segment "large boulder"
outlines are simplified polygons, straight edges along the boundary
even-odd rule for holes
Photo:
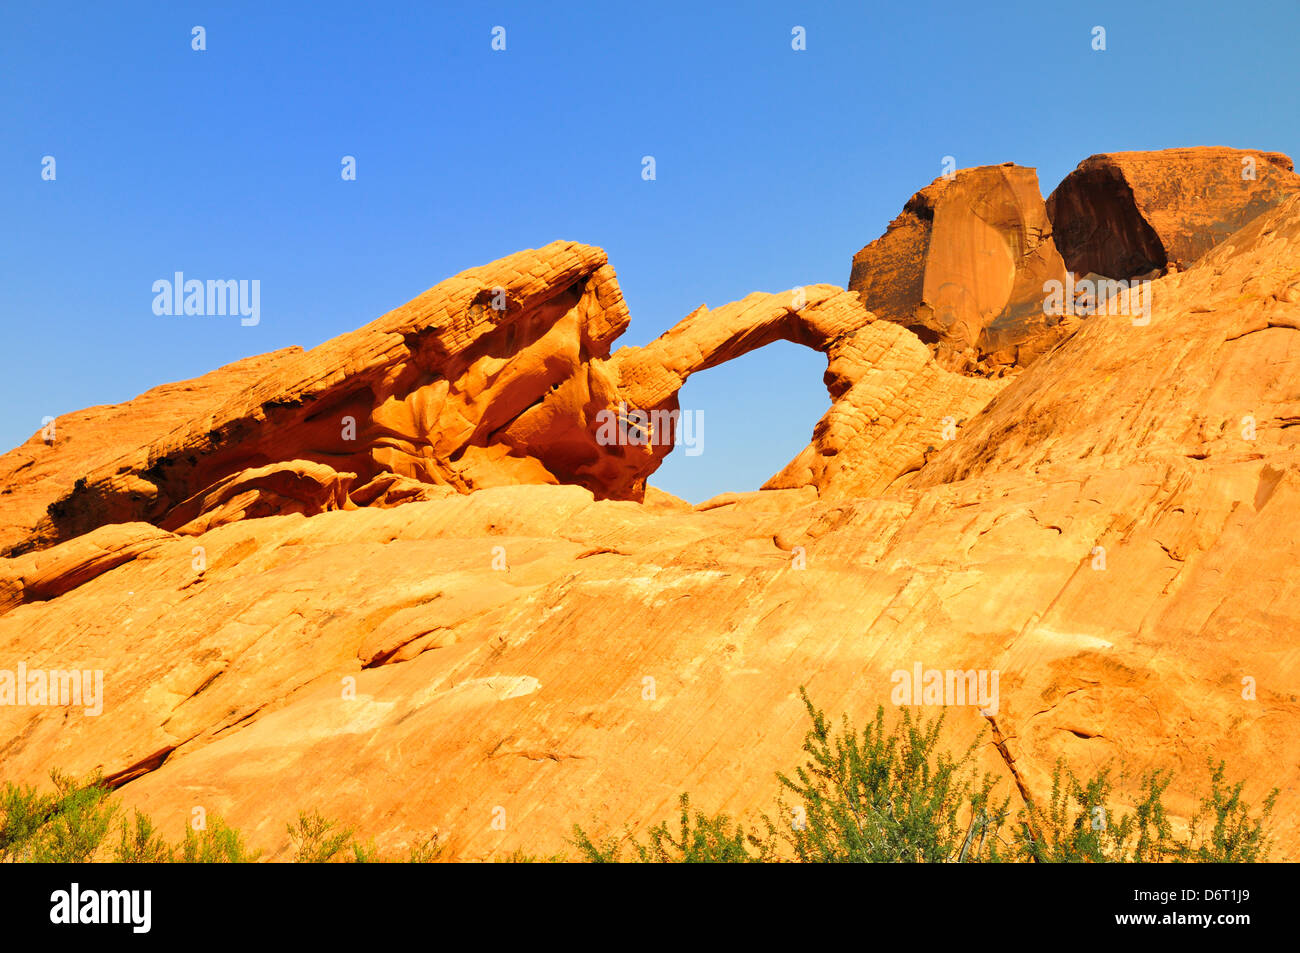
[[[1238,229],[1300,189],[1292,160],[1282,153],[1215,147],[1195,147],[1155,151],[1100,154],[1087,158],[1058,185],[1045,203],[1056,242],[1068,268],[1081,276],[1091,273],[1115,279],[1128,279],[1170,269],[1181,270]]]
[[[1062,337],[1061,319],[1045,311],[1043,285],[1050,280],[1065,281],[1065,266],[1056,248],[1034,169],[1008,164],[960,170],[951,177],[941,177],[914,195],[882,236],[855,254],[849,285],[878,316],[905,326],[933,348],[943,366],[964,372],[997,373],[1001,368],[1027,364]]]
[[[327,465],[300,460],[292,460],[241,471],[227,477],[171,509],[161,527],[181,535],[200,535],[221,525],[240,520],[293,513],[309,515],[356,506],[348,497],[355,474],[337,472]]]
[[[925,469],[911,478],[918,486],[1007,477],[1076,465],[1166,460],[1197,469],[1213,463],[1250,463],[1261,471],[1264,459],[1291,459],[1300,445],[1300,389],[1294,369],[1300,354],[1300,197],[1296,194],[1239,230],[1184,271],[1154,280],[1150,287],[1151,312],[1147,324],[1136,326],[1130,314],[1099,314],[1086,320],[1069,342],[1026,371],[973,421],[958,441],[944,446]],[[1262,506],[1266,479],[1261,473],[1261,495],[1255,502]]]
[[[94,579],[155,549],[164,542],[174,540],[176,535],[147,524],[124,523],[107,525],[59,546],[10,559],[0,560],[0,615],[24,603],[53,600]]]

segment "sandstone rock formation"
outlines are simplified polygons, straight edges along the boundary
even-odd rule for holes
[[[763,486],[767,489],[807,486],[816,487],[822,499],[872,495],[884,490],[897,479],[924,466],[930,454],[958,436],[961,427],[984,407],[1006,382],[966,376],[942,369],[919,338],[896,324],[879,320],[837,340],[828,348],[829,364],[825,379],[834,403],[814,429],[812,443]]]
[[[462,490],[519,482],[580,484],[602,495],[625,496],[639,492],[644,478],[618,462],[636,448],[597,445],[591,413],[617,403],[612,381],[601,370],[610,342],[627,327],[628,315],[614,276],[601,249],[558,241],[538,252],[523,252],[452,278],[366,326],[305,352],[279,355],[265,375],[225,391],[221,403],[172,404],[171,411],[190,411],[174,426],[157,426],[152,441],[115,459],[69,460],[68,468],[85,466],[72,489],[48,503],[48,513],[11,552],[17,553],[69,539],[105,523],[138,521],[179,526],[175,511],[189,500],[211,494],[228,481],[253,479],[252,471],[298,459],[316,466],[317,481],[330,482],[321,467],[353,475],[358,487],[385,473]],[[257,514],[273,511],[267,495]]]
[[[0,614],[25,603],[52,600],[117,567],[147,553],[164,541],[175,539],[175,535],[146,524],[127,523],[104,526],[53,549],[4,560],[0,565]]]
[[[1153,282],[1150,314],[1098,313],[1072,325],[1039,359],[998,381],[952,372],[898,318],[870,311],[856,294],[820,285],[699,310],[647,347],[608,351],[628,315],[600,250],[562,242],[463,274],[359,331],[305,353],[278,354],[253,383],[204,385],[215,398],[189,419],[112,460],[53,444],[20,447],[37,489],[15,482],[4,524],[17,536],[40,500],[73,486],[19,557],[0,560],[0,668],[102,670],[103,714],[62,706],[0,707],[0,758],[7,778],[36,784],[55,766],[81,775],[96,768],[175,839],[198,807],[226,818],[277,859],[289,854],[283,825],[302,807],[342,819],[389,852],[436,826],[460,859],[561,850],[575,821],[599,836],[665,819],[683,789],[702,807],[750,817],[773,808],[773,773],[799,760],[802,684],[822,708],[862,718],[889,701],[897,670],[998,671],[997,745],[981,747],[982,766],[1009,781],[1012,764],[1033,798],[1047,799],[1058,758],[1087,773],[1122,755],[1134,775],[1119,780],[1119,797],[1133,796],[1142,769],[1175,768],[1168,804],[1181,825],[1196,807],[1185,795],[1207,777],[1206,755],[1228,756],[1252,803],[1280,786],[1279,819],[1300,811],[1300,659],[1294,639],[1300,614],[1300,310],[1300,195],[1283,199],[1180,270]],[[672,411],[687,377],[778,338],[826,352],[832,406],[806,449],[759,492],[727,494],[694,508],[644,484],[668,447],[599,442],[601,410]],[[923,260],[963,262],[998,242],[969,221],[954,233],[933,228]],[[1300,857],[1300,832],[1282,823],[1275,858]],[[986,725],[973,705],[949,713],[957,734]],[[340,444],[341,416],[356,418],[356,446]],[[951,200],[978,204],[959,174]],[[504,316],[489,307],[496,287],[508,290]]]
[[[0,461],[17,474],[38,459],[52,474],[77,473],[78,477],[37,483],[22,495],[23,507],[0,509],[13,555],[49,546],[111,522],[147,522],[187,535],[234,520],[432,499],[435,486],[458,492],[518,483],[582,485],[599,498],[642,500],[647,479],[673,447],[679,410],[677,394],[687,377],[781,338],[828,353],[827,385],[835,402],[804,453],[773,480],[771,487],[813,486],[837,494],[877,487],[916,467],[956,424],[982,407],[997,387],[963,380],[939,368],[912,334],[877,320],[854,295],[827,285],[756,295],[712,311],[703,306],[649,346],[608,351],[629,320],[616,279],[600,249],[558,241],[455,276],[373,323],[310,350],[281,353],[262,363],[233,366],[223,399],[172,404],[173,418],[153,418],[154,392],[115,409],[126,419],[154,424],[159,436],[142,444],[129,430],[123,456],[71,457],[58,438],[47,448],[37,438]],[[117,416],[94,421],[101,442],[112,444]],[[32,518],[39,503],[48,507],[44,519]]]
[[[1289,453],[1300,441],[1300,391],[1289,365],[1300,346],[1297,318],[1300,301],[1300,193],[1257,218],[1199,260],[1192,269],[1154,281],[1150,322],[1143,315],[1099,314],[1086,320],[1068,344],[1042,359],[966,428],[961,440],[945,446],[913,484],[931,485],[1077,465],[1117,466],[1159,460],[1203,470],[1211,462],[1265,461]]]
[[[76,482],[123,455],[141,450],[174,428],[178,417],[201,417],[247,389],[278,365],[301,353],[298,347],[244,359],[192,380],[159,386],[126,403],[90,408],[54,418],[53,425],[37,431],[28,441],[0,457],[0,554],[18,549],[47,517],[47,507],[72,491]]]
[[[1126,279],[1169,268],[1182,269],[1247,223],[1291,195],[1300,193],[1300,182],[1290,158],[1280,153],[1212,147],[1200,147],[1149,152],[1129,152],[1094,155],[1086,159],[1058,185],[1046,202],[1057,246],[1069,269],[1081,275],[1092,272],[1114,279]]]
[[[828,367],[824,379],[833,404],[815,428],[811,444],[763,486],[768,489],[815,487],[825,498],[873,492],[923,464],[928,451],[954,436],[960,423],[983,407],[1001,385],[997,382],[968,378],[943,370],[916,336],[866,310],[856,295],[828,285],[815,285],[779,294],[756,293],[712,311],[703,306],[645,348],[621,348],[610,361],[622,394],[643,412],[677,414],[677,393],[689,376],[777,340],[788,340],[827,353]],[[671,449],[671,442],[652,444],[655,463]]]
[[[288,513],[300,513],[308,515],[356,506],[349,498],[349,490],[357,475],[350,473],[340,473],[325,465],[303,460],[295,460],[240,471],[219,481],[193,497],[170,508],[161,526],[182,535],[200,535],[218,526],[234,521]]]
[[[985,373],[1015,365],[1026,365],[1064,335],[1061,319],[1045,313],[1043,285],[1049,280],[1065,280],[1065,267],[1053,241],[1051,228],[1034,170],[1008,163],[959,171],[951,178],[941,177],[913,196],[883,235],[855,254],[848,288],[859,293],[865,305],[880,316],[909,328],[935,349],[941,363],[950,369]]]

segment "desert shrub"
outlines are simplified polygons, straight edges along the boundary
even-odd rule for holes
[[[1225,763],[1208,760],[1211,774],[1210,789],[1202,798],[1197,812],[1190,821],[1188,841],[1180,847],[1180,860],[1210,863],[1263,862],[1268,859],[1273,839],[1268,827],[1280,792],[1276,787],[1266,796],[1259,814],[1253,814],[1250,808],[1241,798],[1244,782],[1229,784],[1224,780]]]
[[[297,825],[287,825],[288,834],[295,848],[295,863],[326,863],[353,847],[353,832],[351,828],[339,828],[336,822],[325,818],[317,810],[310,813],[299,811]],[[371,858],[363,849],[359,852],[353,849],[354,860],[364,856]]]
[[[51,774],[54,793],[41,793],[30,787],[20,787],[7,782],[0,796],[0,860],[33,862],[84,863],[95,859],[112,826],[118,810],[109,790],[98,775],[83,783],[55,769]]]
[[[532,854],[520,848],[502,858],[498,858],[497,862],[514,864],[525,863],[568,863],[568,858],[561,854],[543,855]]]
[[[765,817],[767,843],[785,842],[800,862],[970,862],[999,860],[997,836],[1007,812],[1008,801],[994,802],[995,777],[979,775],[973,765],[980,737],[956,758],[939,749],[945,715],[917,722],[906,708],[891,729],[886,727],[884,707],[878,707],[875,718],[859,732],[845,718],[838,733],[833,733],[831,724],[801,688],[801,696],[812,724],[804,738],[805,763],[790,775],[778,773],[780,815],[789,821],[779,824]]]
[[[579,826],[575,825],[571,842],[578,848],[581,859],[596,863],[621,862],[624,850],[629,848],[632,861],[644,863],[717,863],[754,862],[764,859],[767,852],[763,843],[750,837],[725,814],[708,816],[698,811],[692,813],[688,794],[681,794],[679,801],[678,831],[676,837],[666,821],[648,829],[646,842],[642,843],[631,837],[623,841],[615,837],[601,843],[594,842]]]
[[[778,773],[778,822],[765,815],[761,830],[747,833],[727,816],[692,812],[684,793],[676,836],[666,822],[650,828],[643,843],[632,834],[596,842],[575,824],[572,842],[588,862],[746,862],[790,859],[799,862],[995,862],[1013,860],[1043,863],[1090,862],[1249,862],[1266,860],[1272,843],[1269,824],[1279,792],[1274,788],[1257,812],[1242,800],[1243,782],[1227,783],[1225,764],[1210,762],[1210,786],[1183,836],[1176,835],[1163,802],[1173,776],[1165,770],[1143,774],[1131,810],[1118,811],[1110,766],[1082,780],[1062,762],[1055,766],[1050,797],[1045,805],[1027,804],[1011,822],[1010,797],[997,797],[998,780],[991,774],[978,772],[975,760],[983,733],[956,757],[941,747],[945,716],[919,720],[905,707],[889,726],[882,706],[860,732],[845,718],[837,731],[801,688],[801,696],[811,722],[804,739],[805,762],[790,774]]]
[[[118,815],[119,807],[111,798],[111,792],[98,776],[85,783],[81,783],[56,771],[50,776],[55,786],[58,802],[35,859],[39,862],[55,862],[84,863],[94,859]]]
[[[246,847],[239,832],[230,827],[219,817],[213,816],[201,831],[196,831],[191,827],[187,827],[184,839],[180,847],[177,862],[186,863],[250,863],[260,859],[261,851],[250,852]]]
[[[1133,813],[1117,814],[1112,808],[1114,797],[1110,768],[1103,768],[1089,780],[1082,781],[1061,761],[1054,768],[1050,798],[1045,808],[1030,804],[1018,819],[1015,837],[1016,854],[1019,859],[1041,863],[1151,861],[1167,860],[1173,848],[1173,834],[1161,799],[1172,778],[1169,773],[1153,772],[1142,778],[1140,798]]]
[[[411,863],[432,863],[438,861],[445,850],[446,845],[435,830],[435,832],[419,839],[410,846],[406,862]]]
[[[354,840],[350,846],[352,854],[349,862],[358,863],[378,863],[383,861],[372,838],[364,845]]]
[[[1120,815],[1109,806],[1115,801],[1109,768],[1103,768],[1088,781],[1081,781],[1060,761],[1055,767],[1050,801],[1044,809],[1031,805],[1022,816],[1015,838],[1019,858],[1037,862],[1253,862],[1267,860],[1272,838],[1267,827],[1279,792],[1275,788],[1266,798],[1258,815],[1241,799],[1243,782],[1231,786],[1224,781],[1225,763],[1210,761],[1210,789],[1203,795],[1183,837],[1175,835],[1162,799],[1172,780],[1171,772],[1152,771],[1142,776],[1134,809]]]
[[[150,818],[136,809],[132,822],[124,818],[121,822],[119,844],[114,853],[113,860],[119,863],[170,863],[175,861],[175,850],[156,830]]]
[[[31,786],[20,786],[7,782],[0,792],[0,862],[17,862],[31,859],[34,840],[52,815],[56,802],[54,795],[41,793]]]

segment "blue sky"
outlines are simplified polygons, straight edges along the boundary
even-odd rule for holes
[[[365,323],[458,271],[562,237],[606,248],[634,317],[623,344],[646,343],[704,302],[715,307],[749,294],[820,282],[845,285],[853,253],[881,233],[909,196],[936,177],[945,154],[964,167],[1010,161],[1037,167],[1044,193],[1093,152],[1215,144],[1298,153],[1300,3],[1140,3],[415,3],[6,3],[0,11],[0,285],[5,359],[0,384],[0,446],[12,447],[39,429],[42,417],[128,399],[153,385],[198,375],[241,357],[297,343],[307,348]],[[691,379],[681,403],[706,415],[704,454],[673,453],[651,482],[692,500],[757,486],[804,446],[827,404],[821,354],[781,343]],[[193,277],[261,280],[261,324],[244,328],[237,318],[154,316],[152,282],[180,270]],[[357,181],[340,179],[341,156],[357,157]],[[656,156],[657,180],[641,179],[641,156]],[[191,50],[192,26],[206,28],[206,51]],[[791,50],[793,26],[806,27],[807,50]],[[1091,50],[1093,26],[1106,27],[1107,50]],[[490,49],[495,25],[506,27],[506,51]],[[43,182],[41,160],[54,155],[58,178]]]

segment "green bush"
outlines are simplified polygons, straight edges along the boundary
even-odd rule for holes
[[[37,862],[84,863],[95,859],[101,845],[107,836],[118,814],[119,806],[110,800],[111,792],[98,776],[83,784],[56,771],[50,776],[56,788],[57,801],[52,819],[42,833],[35,858]]]
[[[431,863],[439,860],[446,846],[436,832],[418,840],[410,846],[406,863]]]
[[[973,766],[980,737],[956,759],[939,749],[945,715],[919,724],[906,708],[892,730],[886,730],[884,707],[878,707],[875,718],[860,734],[845,718],[839,734],[833,734],[828,719],[801,688],[801,696],[812,723],[802,746],[808,760],[791,775],[777,774],[782,794],[777,804],[788,823],[780,825],[765,817],[768,844],[783,840],[800,862],[971,862],[999,860],[997,835],[1007,813],[1008,801],[994,802],[995,777],[986,774],[980,777]],[[793,795],[797,804],[788,805],[784,796]]]
[[[495,858],[496,862],[513,864],[528,863],[567,863],[567,858],[561,854],[542,856],[528,853],[520,847],[503,858]]]
[[[170,863],[175,861],[175,851],[156,831],[151,819],[136,809],[133,824],[124,819],[121,821],[119,845],[114,854],[114,861],[121,863]]]
[[[202,831],[196,831],[191,827],[187,827],[184,839],[179,848],[178,863],[253,863],[261,857],[261,851],[249,852],[243,843],[241,835],[220,818],[214,816]]]
[[[20,787],[7,782],[0,794],[0,862],[15,862],[31,860],[34,852],[33,843],[41,830],[48,822],[53,813],[56,802],[54,795],[40,793],[30,786]]]
[[[1231,785],[1224,782],[1225,764],[1208,759],[1211,772],[1210,790],[1202,799],[1198,810],[1191,820],[1189,842],[1181,848],[1179,859],[1207,863],[1263,862],[1268,859],[1273,839],[1267,828],[1281,790],[1274,788],[1268,795],[1258,816],[1252,816],[1249,806],[1240,799],[1244,781]]]
[[[82,784],[55,769],[50,776],[55,789],[52,794],[42,794],[29,787],[19,787],[7,782],[0,798],[0,860],[33,862],[84,863],[95,859],[116,818],[118,807],[110,798],[111,794],[99,775]]]
[[[581,859],[595,863],[615,863],[621,861],[625,846],[630,848],[633,862],[650,863],[716,863],[755,862],[766,858],[766,853],[762,843],[754,839],[725,815],[707,816],[698,811],[692,814],[688,795],[682,794],[679,800],[678,834],[675,838],[667,822],[661,823],[649,829],[645,845],[629,838],[625,844],[616,837],[598,845],[576,824],[572,843],[578,848]]]
[[[325,863],[352,847],[354,859],[370,861],[373,857],[353,843],[352,828],[337,829],[337,823],[327,819],[315,811],[310,813],[299,811],[297,826],[287,825],[288,834],[295,848],[295,863]]]
[[[1225,765],[1210,761],[1210,790],[1203,796],[1182,840],[1174,834],[1162,800],[1173,778],[1169,772],[1153,771],[1142,776],[1139,785],[1140,794],[1132,811],[1118,816],[1109,806],[1114,800],[1109,768],[1103,768],[1087,782],[1080,781],[1063,763],[1056,764],[1050,801],[1045,810],[1031,806],[1022,818],[1016,841],[1018,858],[1036,862],[1183,862],[1218,863],[1266,861],[1273,840],[1266,827],[1280,791],[1270,791],[1258,816],[1241,800],[1242,782],[1230,786],[1224,782]]]
[[[1243,783],[1227,784],[1224,764],[1211,762],[1210,789],[1201,799],[1184,837],[1176,836],[1162,800],[1173,779],[1169,772],[1153,771],[1141,776],[1133,809],[1118,813],[1110,767],[1082,781],[1062,763],[1055,765],[1051,795],[1046,805],[1027,804],[1011,823],[1009,797],[997,797],[997,778],[974,767],[983,732],[956,758],[941,746],[945,716],[918,721],[906,707],[888,727],[883,706],[859,733],[845,718],[838,732],[802,689],[800,694],[811,722],[802,746],[807,760],[790,774],[777,773],[779,823],[764,814],[762,830],[747,833],[727,816],[690,812],[688,796],[682,795],[677,837],[665,822],[649,829],[644,844],[631,834],[597,843],[576,824],[571,841],[588,862],[743,862],[785,860],[800,862],[1251,862],[1267,860],[1272,840],[1267,827],[1280,792],[1274,788],[1257,814],[1241,798]]]
[[[1170,774],[1154,772],[1143,777],[1141,784],[1142,795],[1133,814],[1116,815],[1110,807],[1114,800],[1110,769],[1104,768],[1086,782],[1080,781],[1061,761],[1054,768],[1050,799],[1045,809],[1031,805],[1019,820],[1015,837],[1016,852],[1019,859],[1036,862],[1148,862],[1169,859],[1174,847],[1173,834],[1162,803],[1163,795],[1170,782]]]

